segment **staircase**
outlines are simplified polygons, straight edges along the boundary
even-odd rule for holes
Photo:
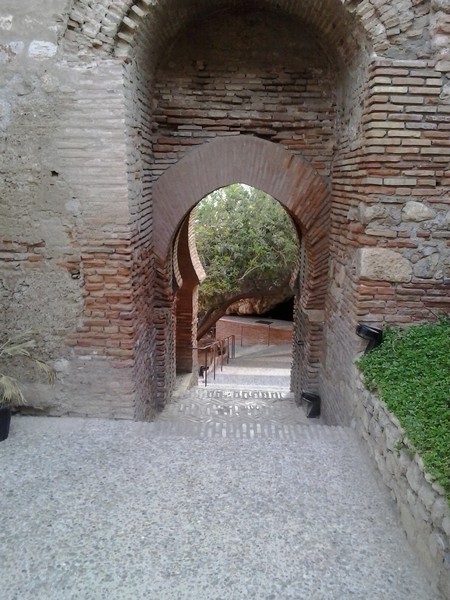
[[[286,390],[278,391],[263,389],[245,389],[222,385],[217,385],[204,388],[198,387],[191,390],[181,397],[176,399],[167,406],[154,425],[156,435],[191,436],[201,438],[269,438],[285,440],[302,440],[326,436],[332,438],[348,436],[348,431],[341,427],[326,427],[315,419],[307,419],[304,410],[296,405],[292,394]]]
[[[289,390],[291,350],[291,346],[254,346],[245,348],[237,348],[236,358],[223,366],[222,370],[217,367],[215,379],[209,377],[207,387],[198,386],[175,398],[167,406],[156,422],[155,427],[158,434],[188,435],[197,437],[246,438],[252,439],[256,437],[284,439],[299,439],[305,436],[311,420],[306,418],[304,411],[298,408]]]

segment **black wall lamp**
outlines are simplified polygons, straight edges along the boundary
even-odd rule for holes
[[[320,416],[320,411],[321,399],[319,395],[307,392],[302,392],[301,397],[303,403],[304,401],[307,405],[306,410],[306,416],[309,418],[316,418]]]
[[[383,330],[363,324],[359,323],[356,328],[356,332],[358,336],[369,341],[365,350],[365,354],[369,353],[372,350],[380,345],[381,345],[383,337]]]

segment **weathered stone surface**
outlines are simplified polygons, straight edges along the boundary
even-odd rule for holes
[[[29,58],[46,59],[51,57],[55,55],[57,51],[57,47],[54,43],[46,41],[39,41],[37,40],[30,43],[28,51]]]
[[[437,11],[442,11],[446,13],[450,13],[450,0],[432,0],[431,4],[433,9]]]
[[[360,276],[371,280],[375,280],[395,282],[407,282],[411,280],[412,272],[412,267],[409,261],[397,252],[382,248],[363,248],[360,252],[360,268],[359,272]]]
[[[445,498],[441,497],[437,497],[433,505],[431,515],[433,520],[440,522],[447,514],[448,508],[448,504]]]
[[[442,527],[446,535],[450,538],[450,516],[446,516],[443,520],[442,525]]]
[[[433,277],[435,273],[439,260],[439,254],[435,253],[420,260],[415,264],[413,270],[415,276],[420,278],[429,279]]]
[[[446,83],[442,88],[441,95],[440,93],[440,98],[443,102],[448,103],[450,103],[450,83]],[[450,68],[449,71],[450,73]]]
[[[428,511],[431,511],[436,498],[436,495],[431,485],[427,481],[422,481],[419,488],[418,495],[420,499],[423,503]]]
[[[412,462],[408,469],[406,473],[406,477],[412,489],[417,493],[420,487],[422,479],[422,474],[418,466],[415,462]]]
[[[401,428],[397,427],[397,439],[403,439],[403,446],[399,452],[397,448],[391,453],[389,439],[396,437],[390,430],[394,425],[394,419],[386,420],[379,415],[391,416],[386,406],[375,395],[365,390],[371,396],[374,409],[372,415],[365,409],[361,412],[356,425],[363,439],[368,442],[367,446],[376,463],[386,485],[390,488],[399,508],[402,522],[409,539],[433,575],[443,594],[450,588],[450,530],[450,510],[444,490],[434,482],[426,472],[423,461],[415,452],[415,448],[408,442]],[[367,439],[366,430],[371,431],[371,436]],[[367,403],[359,402],[357,406],[362,407]],[[359,389],[359,395],[364,393]]]
[[[436,211],[429,207],[421,203],[413,201],[408,201],[405,205],[402,211],[402,216],[405,221],[412,221],[419,222],[428,220],[433,219],[436,215]]]
[[[445,59],[437,61],[435,69],[439,72],[443,72],[445,73],[450,71],[450,59],[448,60]]]
[[[387,210],[386,206],[382,204],[368,205],[364,203],[360,203],[359,208],[359,219],[362,224],[367,224],[376,219],[383,219],[387,214]]]
[[[6,129],[10,122],[11,112],[11,107],[10,103],[6,100],[0,97],[0,130],[5,129]]]
[[[304,313],[307,319],[312,323],[323,323],[325,318],[324,312],[323,310],[305,309]]]

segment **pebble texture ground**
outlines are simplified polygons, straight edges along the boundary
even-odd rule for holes
[[[324,426],[318,419],[307,419],[288,391],[289,374],[281,371],[290,360],[290,348],[239,349],[239,357],[224,369],[215,387],[199,387],[178,396],[153,423],[56,418],[14,417],[10,439],[0,444],[0,600],[435,600],[439,598],[407,542],[391,500],[351,429]],[[253,388],[232,387],[244,377]],[[279,386],[268,390],[268,381]]]
[[[426,576],[406,540],[390,498],[378,482],[352,431],[312,424],[298,425],[303,434],[291,440],[258,436],[243,439],[235,436],[198,439],[195,435],[171,435],[170,422],[145,423],[59,418],[15,417],[9,439],[0,444],[0,596],[2,600],[257,600],[437,600]]]

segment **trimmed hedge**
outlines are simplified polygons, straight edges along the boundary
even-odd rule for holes
[[[384,333],[382,345],[361,358],[357,363],[364,375],[365,382],[369,389],[376,390],[391,412],[395,414],[424,462],[427,471],[446,491],[450,502],[450,319],[444,319],[438,323],[413,326],[407,329],[399,329],[387,328]]]

